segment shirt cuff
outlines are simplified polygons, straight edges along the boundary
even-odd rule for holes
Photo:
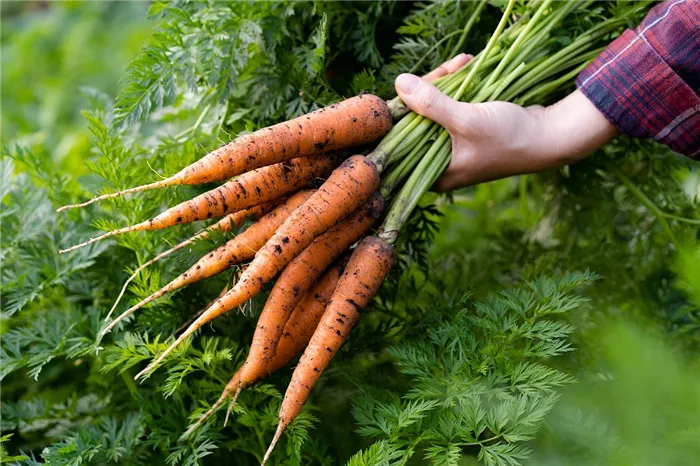
[[[651,138],[669,146],[673,150],[694,158],[700,157],[697,134],[700,123],[700,99],[691,88],[666,62],[642,36],[631,30],[627,30],[607,47],[605,51],[580,73],[576,81],[577,88],[622,132],[634,137]]]

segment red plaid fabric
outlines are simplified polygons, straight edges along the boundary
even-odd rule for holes
[[[620,131],[635,137],[654,139],[691,158],[700,159],[700,33],[700,0],[668,0],[654,7],[635,30],[627,30],[607,47],[577,78],[576,85]]]

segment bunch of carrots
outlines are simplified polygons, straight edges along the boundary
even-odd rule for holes
[[[147,266],[217,231],[226,232],[240,227],[246,220],[255,220],[246,230],[207,254],[170,283],[110,321],[101,334],[106,334],[126,317],[161,296],[224,271],[235,265],[247,264],[236,283],[197,316],[178,338],[135,378],[150,374],[178,345],[211,320],[242,305],[275,281],[258,322],[246,361],[231,378],[218,401],[183,435],[191,433],[233,395],[226,418],[240,392],[301,355],[282,403],[278,428],[263,461],[263,465],[287,426],[295,419],[320,377],[386,278],[394,259],[394,244],[417,203],[449,163],[452,145],[446,129],[406,109],[397,98],[389,102],[370,94],[364,94],[279,124],[240,137],[166,179],[124,191],[102,195],[84,203],[62,207],[59,211],[131,193],[177,185],[225,182],[218,187],[136,225],[118,229],[62,251],[66,252],[117,234],[156,229],[218,217],[218,222],[140,266],[125,283],[107,318],[108,322],[131,281]],[[629,16],[622,15],[600,20],[565,45],[553,39],[553,32],[569,14],[583,12],[593,1],[573,2],[531,1],[517,18],[512,14],[515,0],[510,0],[499,24],[483,51],[458,72],[437,79],[434,85],[453,98],[470,102],[483,102],[497,99],[526,104],[543,102],[573,78],[627,22]],[[466,36],[487,2],[474,4],[474,14],[462,32]],[[368,147],[379,141],[371,151],[347,157],[351,148]],[[636,15],[642,7],[631,7],[626,15]]]

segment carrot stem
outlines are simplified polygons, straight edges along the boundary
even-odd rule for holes
[[[514,80],[518,78],[520,74],[526,69],[526,65],[523,61],[511,74],[507,75],[502,79],[494,83],[495,89],[490,94],[489,100],[496,100],[498,96],[504,91],[507,86],[511,84]],[[476,99],[472,102],[479,102]]]
[[[422,116],[418,116],[420,117],[415,119],[410,127],[410,132],[406,131],[406,133],[399,136],[399,142],[398,144],[387,158],[387,164],[394,162],[408,153],[412,150],[416,143],[425,132],[438,125],[432,121]]]
[[[514,3],[510,0],[494,33],[483,50],[464,68],[435,82],[438,88],[455,99],[476,103],[498,99],[509,101],[536,103],[566,83],[600,51],[590,49],[594,43],[624,25],[627,18],[615,18],[602,21],[581,34],[570,44],[549,55],[547,50],[552,30],[570,13],[586,6],[592,2],[564,2],[560,4],[547,0],[533,6],[531,18],[526,14],[506,29],[506,24],[512,15]],[[391,167],[382,184],[382,193],[387,195],[408,176],[403,187],[393,201],[379,235],[390,243],[394,242],[399,231],[422,196],[449,164],[451,149],[448,132],[441,128],[435,139],[433,125],[415,117],[385,145],[392,152],[387,159]],[[504,43],[512,44],[503,50]]]
[[[606,165],[609,172],[618,178],[637,199],[654,215],[664,231],[674,245],[679,245],[673,231],[660,208],[650,199],[625,175],[616,167],[611,163],[607,163]]]
[[[412,151],[399,162],[382,180],[381,193],[383,197],[387,198],[391,195],[393,191],[415,167],[428,151],[430,147],[427,141],[437,133],[439,126],[437,125],[430,133],[426,133],[425,137],[419,144],[414,147]]]
[[[415,137],[416,134],[415,127],[425,118],[412,112],[408,115],[400,120],[389,132],[385,137],[368,157],[376,166],[379,173],[381,173],[386,164],[389,157],[403,141],[407,138]]]
[[[439,168],[445,166],[445,158],[449,164],[451,149],[451,143],[448,132],[443,129],[437,139],[429,149],[404,185],[394,201],[380,232],[377,236],[393,245],[397,239],[399,231],[412,212],[420,199],[435,181],[441,172]]]
[[[473,11],[471,16],[464,28],[463,27],[462,34],[457,43],[448,56],[454,56],[458,54],[462,49],[470,31],[480,16],[482,10],[487,4],[487,0],[481,0],[475,10]]]
[[[570,2],[565,4],[553,13],[549,19],[539,24],[532,30],[530,35],[524,45],[503,72],[509,75],[513,70],[515,64],[522,62],[532,55],[534,50],[546,45],[549,32],[569,13],[574,9],[583,7],[592,2]]]
[[[572,70],[568,73],[555,80],[549,82],[544,85],[536,87],[525,94],[521,97],[515,100],[515,103],[522,105],[535,100],[540,95],[549,93],[561,86],[567,83],[570,83],[572,79],[576,76],[589,64],[590,60],[597,56],[601,49],[597,49],[595,56],[587,57],[585,61],[577,67]]]
[[[479,70],[483,62],[490,54],[501,35],[512,12],[516,0],[509,0],[507,7],[496,29],[474,65],[470,70],[469,74],[466,76],[461,85],[453,97],[456,100],[460,100],[468,85],[470,85],[474,77]]]
[[[528,34],[537,23],[539,19],[548,8],[552,0],[544,0],[539,4],[537,9],[531,20],[527,22],[523,31],[519,34],[511,45],[503,58],[499,63],[496,68],[489,76],[484,84],[482,90],[487,88],[495,82],[500,76],[504,69],[510,62],[513,58],[522,42],[527,38]],[[484,56],[488,55],[496,41],[499,39],[514,5],[514,1],[508,3],[509,4],[500,22],[485,49]],[[476,99],[488,97],[477,93]],[[461,96],[461,91],[456,94]]]

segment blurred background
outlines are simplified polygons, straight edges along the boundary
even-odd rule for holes
[[[657,216],[634,192],[635,185],[668,214],[696,220],[700,213],[700,169],[661,147],[622,138],[588,161],[556,173],[499,181],[456,193],[451,201],[439,198],[440,232],[430,246],[423,271],[410,272],[423,286],[415,301],[430,305],[430,292],[449,297],[471,289],[476,300],[526,277],[571,270],[592,270],[601,278],[585,290],[586,308],[567,317],[576,328],[572,338],[574,351],[552,363],[578,380],[560,391],[560,400],[530,444],[534,454],[525,463],[543,465],[700,465],[700,253],[698,224],[665,218],[676,237],[670,241]],[[44,307],[50,302],[77,315],[88,309],[75,290],[44,298],[44,290],[64,284],[49,273],[35,280],[18,270],[30,266],[32,253],[18,238],[25,227],[12,224],[19,208],[26,210],[30,205],[17,204],[17,192],[29,194],[35,187],[53,200],[59,195],[51,180],[22,181],[20,192],[9,188],[33,161],[49,160],[56,179],[66,179],[65,186],[77,191],[76,178],[89,173],[87,165],[94,141],[82,111],[104,106],[104,99],[116,97],[126,68],[147,39],[155,22],[147,19],[148,2],[1,2],[2,105],[3,185],[2,291],[4,308],[0,317],[0,333],[3,337],[2,406],[3,463],[36,464],[52,457],[48,464],[81,464],[60,451],[81,446],[70,434],[96,422],[100,410],[119,411],[122,396],[90,407],[91,398],[82,398],[101,376],[97,369],[84,369],[83,360],[44,334],[27,329],[30,324],[13,308],[29,294],[27,288],[47,285],[28,301]],[[31,348],[44,343],[55,349],[40,376],[32,371]],[[163,445],[149,445],[124,461],[137,464],[148,458],[160,465],[166,457],[153,453]],[[602,172],[609,160],[620,164],[632,185]],[[32,155],[23,165],[16,148]],[[466,456],[460,464],[474,464]],[[98,462],[119,462],[117,457]],[[53,257],[41,265],[51,267]],[[79,461],[91,462],[88,454]]]
[[[148,1],[117,2],[103,1],[79,2],[16,1],[0,4],[2,15],[2,142],[6,145],[17,144],[51,158],[61,170],[78,175],[86,172],[84,160],[90,148],[90,135],[80,110],[90,108],[91,88],[114,96],[118,88],[118,83],[127,65],[137,54],[150,32],[151,25],[147,18]]]

